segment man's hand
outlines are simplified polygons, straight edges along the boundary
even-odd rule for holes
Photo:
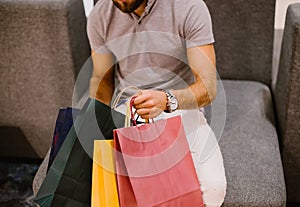
[[[161,91],[151,90],[142,90],[140,94],[137,94],[137,96],[134,101],[134,106],[136,109],[137,114],[138,114],[144,119],[149,119],[157,117],[157,116],[165,110],[166,110],[167,102],[167,98],[165,92]]]

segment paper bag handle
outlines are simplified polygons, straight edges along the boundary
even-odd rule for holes
[[[126,87],[120,92],[119,93],[115,99],[112,105],[113,110],[114,109],[118,107],[117,106],[120,101],[121,97],[125,91],[129,89],[133,89],[137,90],[137,91],[140,95],[141,91],[138,87],[134,86],[128,86]]]
[[[132,110],[134,103],[134,101],[137,96],[135,96],[131,97],[131,98],[128,105],[129,105],[130,118],[133,124],[133,126],[136,126],[137,124],[136,120],[134,116],[133,109]]]

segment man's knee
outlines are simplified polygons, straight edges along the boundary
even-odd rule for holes
[[[225,181],[206,180],[200,183],[203,194],[203,200],[206,207],[217,207],[221,206],[224,201],[225,196],[226,192],[226,185],[227,187],[226,181]]]

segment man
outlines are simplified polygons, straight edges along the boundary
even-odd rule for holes
[[[188,113],[188,109],[193,109],[194,116],[188,115],[183,121],[191,151],[203,194],[204,203],[208,207],[221,206],[225,197],[226,181],[222,156],[217,142],[215,148],[211,149],[209,155],[203,159],[205,142],[210,139],[216,140],[207,124],[201,108],[212,102],[216,94],[216,77],[214,43],[209,12],[203,0],[99,0],[88,19],[88,34],[92,52],[92,57],[94,68],[92,77],[90,81],[90,96],[110,105],[113,96],[128,86],[132,85],[136,86],[142,90],[134,101],[134,106],[138,115],[145,119],[167,116]],[[196,128],[189,134],[189,128],[196,122]],[[127,93],[123,98],[127,98],[134,94]]]

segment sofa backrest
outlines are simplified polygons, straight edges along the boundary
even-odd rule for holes
[[[209,8],[212,17],[214,33],[216,42],[215,45],[216,49],[218,73],[222,79],[228,79],[251,80],[259,81],[270,85],[271,81],[272,61],[273,40],[274,26],[275,0],[205,0],[205,1]]]
[[[76,0],[57,0],[53,1],[37,0],[4,0],[0,2],[0,49],[1,53],[0,58],[0,92],[1,96],[0,101],[0,126],[12,126],[21,130],[39,156],[43,157],[48,150],[51,143],[54,122],[60,107],[71,106],[72,102],[72,94],[76,76],[83,64],[90,55],[90,51],[86,33],[86,18],[82,1]],[[5,133],[9,136],[0,138],[11,140],[10,133]]]

